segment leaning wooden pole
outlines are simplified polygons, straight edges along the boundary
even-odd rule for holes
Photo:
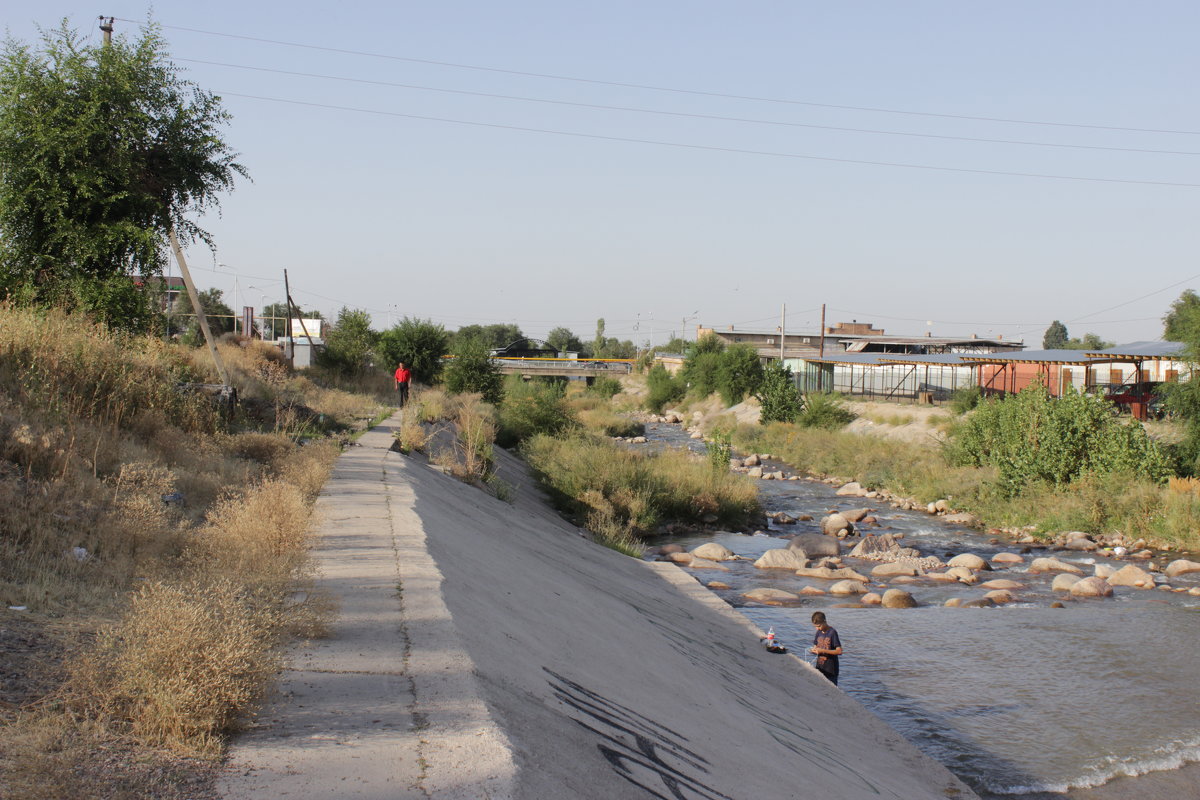
[[[196,289],[173,227],[168,232],[171,247],[181,270],[181,274],[195,313],[221,381],[225,385],[230,385],[228,374],[217,350],[215,341],[209,326]]]

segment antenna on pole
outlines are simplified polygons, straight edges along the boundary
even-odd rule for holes
[[[100,24],[99,26],[104,35],[104,46],[111,45],[112,39],[112,35],[114,28],[115,17],[108,17],[101,15],[99,18]]]

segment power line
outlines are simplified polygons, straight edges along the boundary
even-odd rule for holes
[[[552,80],[718,98],[855,111],[950,119],[1127,132],[1184,135],[1200,135],[1200,131],[1132,127],[940,113],[888,108],[824,103],[749,95],[744,95],[594,79],[483,66],[308,44],[157,23],[162,28],[275,45],[389,60]],[[123,22],[144,25],[142,21],[117,17]]]
[[[1200,188],[1200,184],[1193,183],[1079,176],[929,165],[821,156],[709,145],[705,145],[577,132],[465,120],[372,109],[368,109],[231,92],[218,92],[223,96],[360,113],[505,130],[599,140],[652,145],[713,152],[720,152],[815,161],[945,172],[1086,182],[1189,188]]]
[[[1152,154],[1192,156],[1200,155],[1200,151],[1184,151],[1016,140],[920,133],[773,120],[591,103],[437,87],[423,85],[295,71],[198,59],[176,58],[175,61],[292,76],[449,94],[599,110],[717,121],[799,128],[818,130],[978,143]]]

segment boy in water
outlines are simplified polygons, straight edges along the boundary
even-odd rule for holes
[[[816,669],[837,686],[838,683],[839,663],[839,657],[843,652],[838,632],[828,624],[824,612],[814,612],[811,619],[816,631],[810,652],[816,655]]]

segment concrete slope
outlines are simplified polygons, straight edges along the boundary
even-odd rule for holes
[[[502,477],[519,488],[512,506],[469,488],[413,459],[396,458],[396,479],[412,487],[415,511],[443,578],[442,591],[460,637],[473,662],[487,702],[515,753],[518,768],[513,796],[530,800],[561,798],[896,798],[900,800],[975,796],[963,784],[797,658],[765,653],[756,627],[673,565],[644,563],[591,543],[547,508],[515,459],[498,451]]]
[[[330,638],[295,649],[276,695],[233,749],[221,790],[227,798],[482,798],[530,800],[651,798],[899,798],[973,798],[968,788],[796,658],[766,654],[753,625],[672,565],[643,563],[594,544],[547,507],[519,461],[498,450],[501,473],[515,489],[511,505],[443,474],[420,459],[388,451],[392,429],[383,425],[342,456],[317,506],[322,517],[315,554],[322,571],[321,587],[337,597],[342,607]]]

